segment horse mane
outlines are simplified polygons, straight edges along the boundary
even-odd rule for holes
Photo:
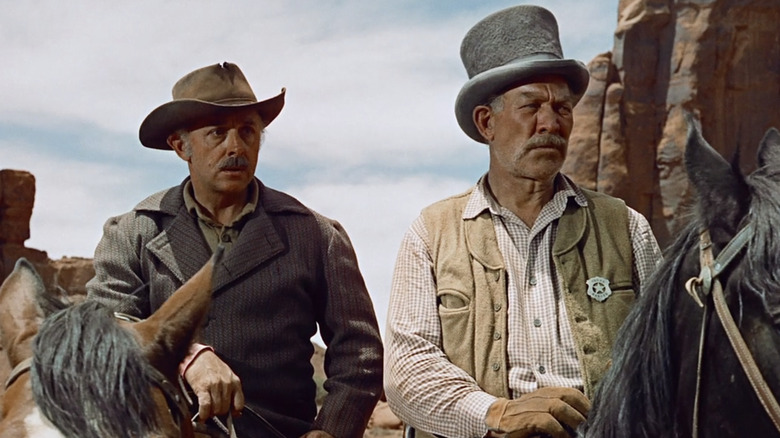
[[[158,429],[158,422],[154,409],[150,409],[154,404],[149,388],[153,383],[153,370],[144,357],[138,344],[131,333],[115,322],[112,312],[104,305],[91,301],[86,301],[55,313],[43,322],[35,339],[31,376],[34,399],[39,408],[66,437],[103,438],[107,436],[125,438],[148,436]]]
[[[780,177],[780,169],[771,169],[767,167],[762,167],[753,172],[747,180],[751,187],[753,200],[747,217],[754,228],[754,236],[749,245],[746,261],[747,269],[751,274],[738,276],[742,290],[754,293],[761,297],[772,320],[776,326],[780,324],[780,294],[767,294],[766,291],[780,291],[780,239],[778,233],[780,229]]]
[[[698,242],[698,226],[694,220],[684,228],[671,246],[666,249],[664,259],[643,286],[636,303],[619,331],[613,350],[612,363],[604,378],[594,394],[595,403],[589,415],[586,436],[605,437],[657,437],[669,432],[669,425],[673,424],[675,376],[672,372],[670,351],[673,313],[672,298],[679,288],[676,281],[685,256]]]

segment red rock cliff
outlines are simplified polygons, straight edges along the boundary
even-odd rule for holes
[[[705,138],[728,159],[739,148],[743,171],[750,171],[758,143],[768,128],[780,125],[780,0],[620,0],[613,51],[596,57],[589,65],[592,77],[587,93],[575,111],[576,123],[564,171],[583,186],[619,196],[649,219],[661,246],[668,243],[683,219],[684,205],[691,196],[683,164],[684,145],[687,127],[682,117],[686,110],[700,114]]]

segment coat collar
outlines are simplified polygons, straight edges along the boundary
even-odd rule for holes
[[[266,187],[258,180],[260,195],[258,207],[247,219],[237,241],[216,269],[214,276],[214,294],[218,292],[230,283],[253,269],[284,252],[289,244],[277,228],[275,216],[290,214],[312,215],[311,211],[294,198],[286,194]],[[195,219],[186,209],[182,194],[186,179],[181,185],[154,194],[137,205],[134,210],[155,213],[163,218],[161,226],[164,230],[147,243],[146,248],[166,266],[182,283],[193,276],[208,260],[211,254]]]

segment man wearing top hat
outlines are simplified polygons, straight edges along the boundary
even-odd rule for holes
[[[183,77],[173,86],[173,100],[153,110],[140,126],[140,143],[149,148],[171,150],[187,163],[189,175],[181,184],[148,197],[129,212],[108,220],[94,258],[96,274],[87,286],[89,297],[111,305],[116,311],[146,318],[205,263],[219,244],[226,248],[223,261],[215,268],[213,302],[198,345],[194,346],[180,368],[183,376],[198,397],[200,419],[244,410],[234,423],[238,437],[278,436],[274,431],[288,437],[361,437],[373,408],[381,393],[382,345],[373,308],[348,236],[340,224],[307,208],[291,196],[266,187],[254,175],[264,131],[283,109],[285,92],[258,102],[241,70],[235,64],[225,63],[201,68]],[[318,328],[327,347],[325,361],[327,395],[319,412],[315,403],[316,388],[310,361],[314,350],[310,340]]]
[[[659,249],[646,219],[617,199],[581,188],[560,173],[573,123],[573,108],[587,89],[590,74],[581,62],[563,58],[555,17],[546,9],[524,4],[497,12],[477,23],[466,35],[461,45],[461,56],[469,77],[456,99],[456,119],[468,137],[487,145],[490,168],[471,190],[426,207],[407,232],[399,250],[392,287],[386,337],[385,390],[391,409],[420,436],[481,437],[570,436],[588,414],[590,395],[608,367],[611,346],[643,280],[660,259]]]

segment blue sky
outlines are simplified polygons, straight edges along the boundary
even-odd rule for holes
[[[383,330],[393,266],[402,234],[424,206],[470,187],[487,168],[487,150],[461,132],[454,119],[454,97],[467,78],[458,54],[462,37],[473,24],[488,14],[525,1],[479,0],[283,0],[218,2],[201,0],[106,2],[95,0],[39,0],[32,2],[7,2],[0,17],[0,58],[5,60],[0,82],[0,169],[21,169],[34,173],[38,188],[27,246],[47,251],[51,258],[70,256],[91,257],[106,218],[127,211],[147,195],[179,183],[187,174],[186,164],[171,153],[143,148],[136,137],[141,120],[155,107],[169,100],[172,83],[191,70],[226,60],[239,64],[260,100],[287,88],[287,105],[268,129],[257,173],[266,185],[288,192],[319,212],[341,221],[351,236]],[[557,16],[565,56],[588,62],[598,54],[611,50],[619,0],[536,0]]]

